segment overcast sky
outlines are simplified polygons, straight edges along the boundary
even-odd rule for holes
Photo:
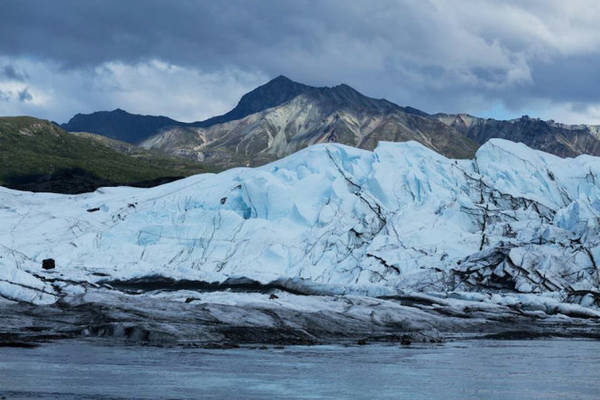
[[[600,123],[600,0],[356,0],[262,0],[186,1],[0,0],[0,115],[28,114],[65,123],[74,113],[121,108],[137,113],[166,115],[184,121],[200,120],[230,110],[244,93],[282,73],[295,81],[318,86],[347,83],[365,94],[432,112],[460,112],[505,119],[525,114],[570,123]]]

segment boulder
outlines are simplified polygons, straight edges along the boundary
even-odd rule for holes
[[[55,260],[51,258],[47,258],[49,259],[44,259],[42,262],[42,268],[46,270],[54,269],[55,267]]]

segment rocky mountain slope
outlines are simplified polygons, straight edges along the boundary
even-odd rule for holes
[[[464,114],[437,114],[433,117],[462,133],[477,143],[482,144],[492,138],[501,138],[524,143],[533,148],[548,152],[563,157],[573,157],[582,154],[600,155],[600,126],[588,125],[570,125],[541,120],[524,116],[518,119],[504,121],[499,120],[479,118]]]
[[[336,144],[315,145],[261,168],[239,168],[216,174],[198,175],[151,189],[109,188],[78,196],[35,194],[0,189],[0,218],[6,228],[0,231],[0,299],[32,303],[25,315],[49,315],[46,328],[65,335],[118,336],[142,341],[163,340],[298,343],[314,343],[364,335],[387,340],[434,340],[457,333],[483,334],[517,330],[537,334],[599,336],[600,306],[600,158],[585,155],[566,160],[507,141],[494,139],[482,146],[472,160],[450,160],[415,142],[397,143],[381,142],[372,152]],[[5,306],[3,328],[22,336],[28,322]],[[55,258],[56,270],[41,271],[42,259]],[[64,318],[51,318],[59,311]]]
[[[249,115],[274,107],[278,106],[292,99],[301,94],[314,89],[310,86],[295,82],[284,76],[280,75],[272,80],[268,83],[257,88],[242,96],[236,107],[227,113],[220,116],[213,117],[206,120],[192,123],[188,125],[190,126],[206,128],[210,126],[244,118]]]
[[[294,82],[283,76],[279,76],[266,85],[261,86],[244,95],[235,108],[225,114],[213,117],[206,120],[189,123],[177,121],[167,117],[147,115],[132,114],[118,108],[112,111],[101,111],[88,114],[77,114],[66,123],[59,125],[64,129],[71,132],[87,132],[94,133],[132,144],[137,144],[148,138],[169,129],[191,127],[206,127],[243,118],[249,115],[281,104],[288,101],[306,91],[313,89],[309,86]]]
[[[464,114],[428,114],[410,107],[401,107],[386,100],[369,98],[346,85],[318,88],[295,82],[283,76],[280,76],[244,95],[234,109],[223,115],[192,123],[184,123],[167,118],[129,114],[122,110],[84,115],[79,114],[62,127],[71,131],[79,130],[93,132],[151,149],[156,149],[194,160],[204,160],[224,168],[236,166],[261,165],[287,155],[312,144],[334,142],[372,150],[380,140],[401,142],[415,140],[436,151],[453,158],[469,158],[477,148],[491,138],[501,138],[524,143],[531,147],[564,157],[572,157],[581,154],[600,155],[600,127],[587,125],[568,125],[526,117],[508,121],[479,118]]]
[[[365,149],[374,149],[379,141],[402,141],[415,140],[438,152],[454,158],[466,158],[473,155],[477,145],[460,133],[422,112],[411,108],[404,108],[387,101],[367,97],[346,85],[318,88],[297,84],[284,77],[279,77],[245,96],[235,110],[244,105],[243,110],[250,110],[245,105],[258,103],[268,92],[270,101],[261,105],[280,104],[248,115],[242,118],[205,127],[178,127],[170,129],[142,142],[141,146],[229,167],[240,165],[259,165],[277,159],[313,144],[335,142]],[[272,97],[276,93],[282,93],[280,97]]]
[[[24,190],[69,193],[80,193],[94,190],[101,186],[128,185],[138,185],[145,186],[162,183],[181,177],[205,171],[203,167],[195,163],[155,153],[101,136],[89,134],[70,134],[50,122],[29,117],[2,117],[0,121],[0,185]]]

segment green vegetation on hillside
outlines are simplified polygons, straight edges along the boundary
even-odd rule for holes
[[[129,155],[106,144],[88,137],[68,133],[50,122],[30,117],[1,117],[0,122],[0,185],[16,188],[30,190],[55,191],[70,193],[78,193],[106,185],[136,185],[147,186],[155,182],[166,181],[208,171],[200,165],[191,161],[141,150]],[[77,187],[80,182],[82,187]]]

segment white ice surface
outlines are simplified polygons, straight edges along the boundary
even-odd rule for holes
[[[267,283],[277,279],[294,278],[352,293],[387,294],[400,290],[439,292],[454,290],[488,291],[485,283],[492,272],[498,278],[510,273],[516,285],[514,292],[555,296],[575,291],[599,292],[600,235],[600,158],[585,156],[565,160],[509,141],[493,139],[480,148],[474,160],[450,160],[414,142],[398,143],[383,142],[372,152],[335,144],[315,145],[261,168],[236,168],[217,174],[198,175],[149,189],[123,187],[102,189],[82,195],[37,194],[0,188],[0,294],[6,298],[43,303],[53,301],[53,288],[31,274],[41,274],[42,259],[55,258],[59,276],[74,280],[100,280],[94,273],[107,274],[110,279],[126,279],[156,274],[179,279],[192,279],[213,282],[241,276]],[[481,269],[469,285],[457,281],[452,271],[470,272]],[[508,260],[489,268],[489,255],[503,248]],[[595,306],[589,297],[580,299],[582,305]]]

